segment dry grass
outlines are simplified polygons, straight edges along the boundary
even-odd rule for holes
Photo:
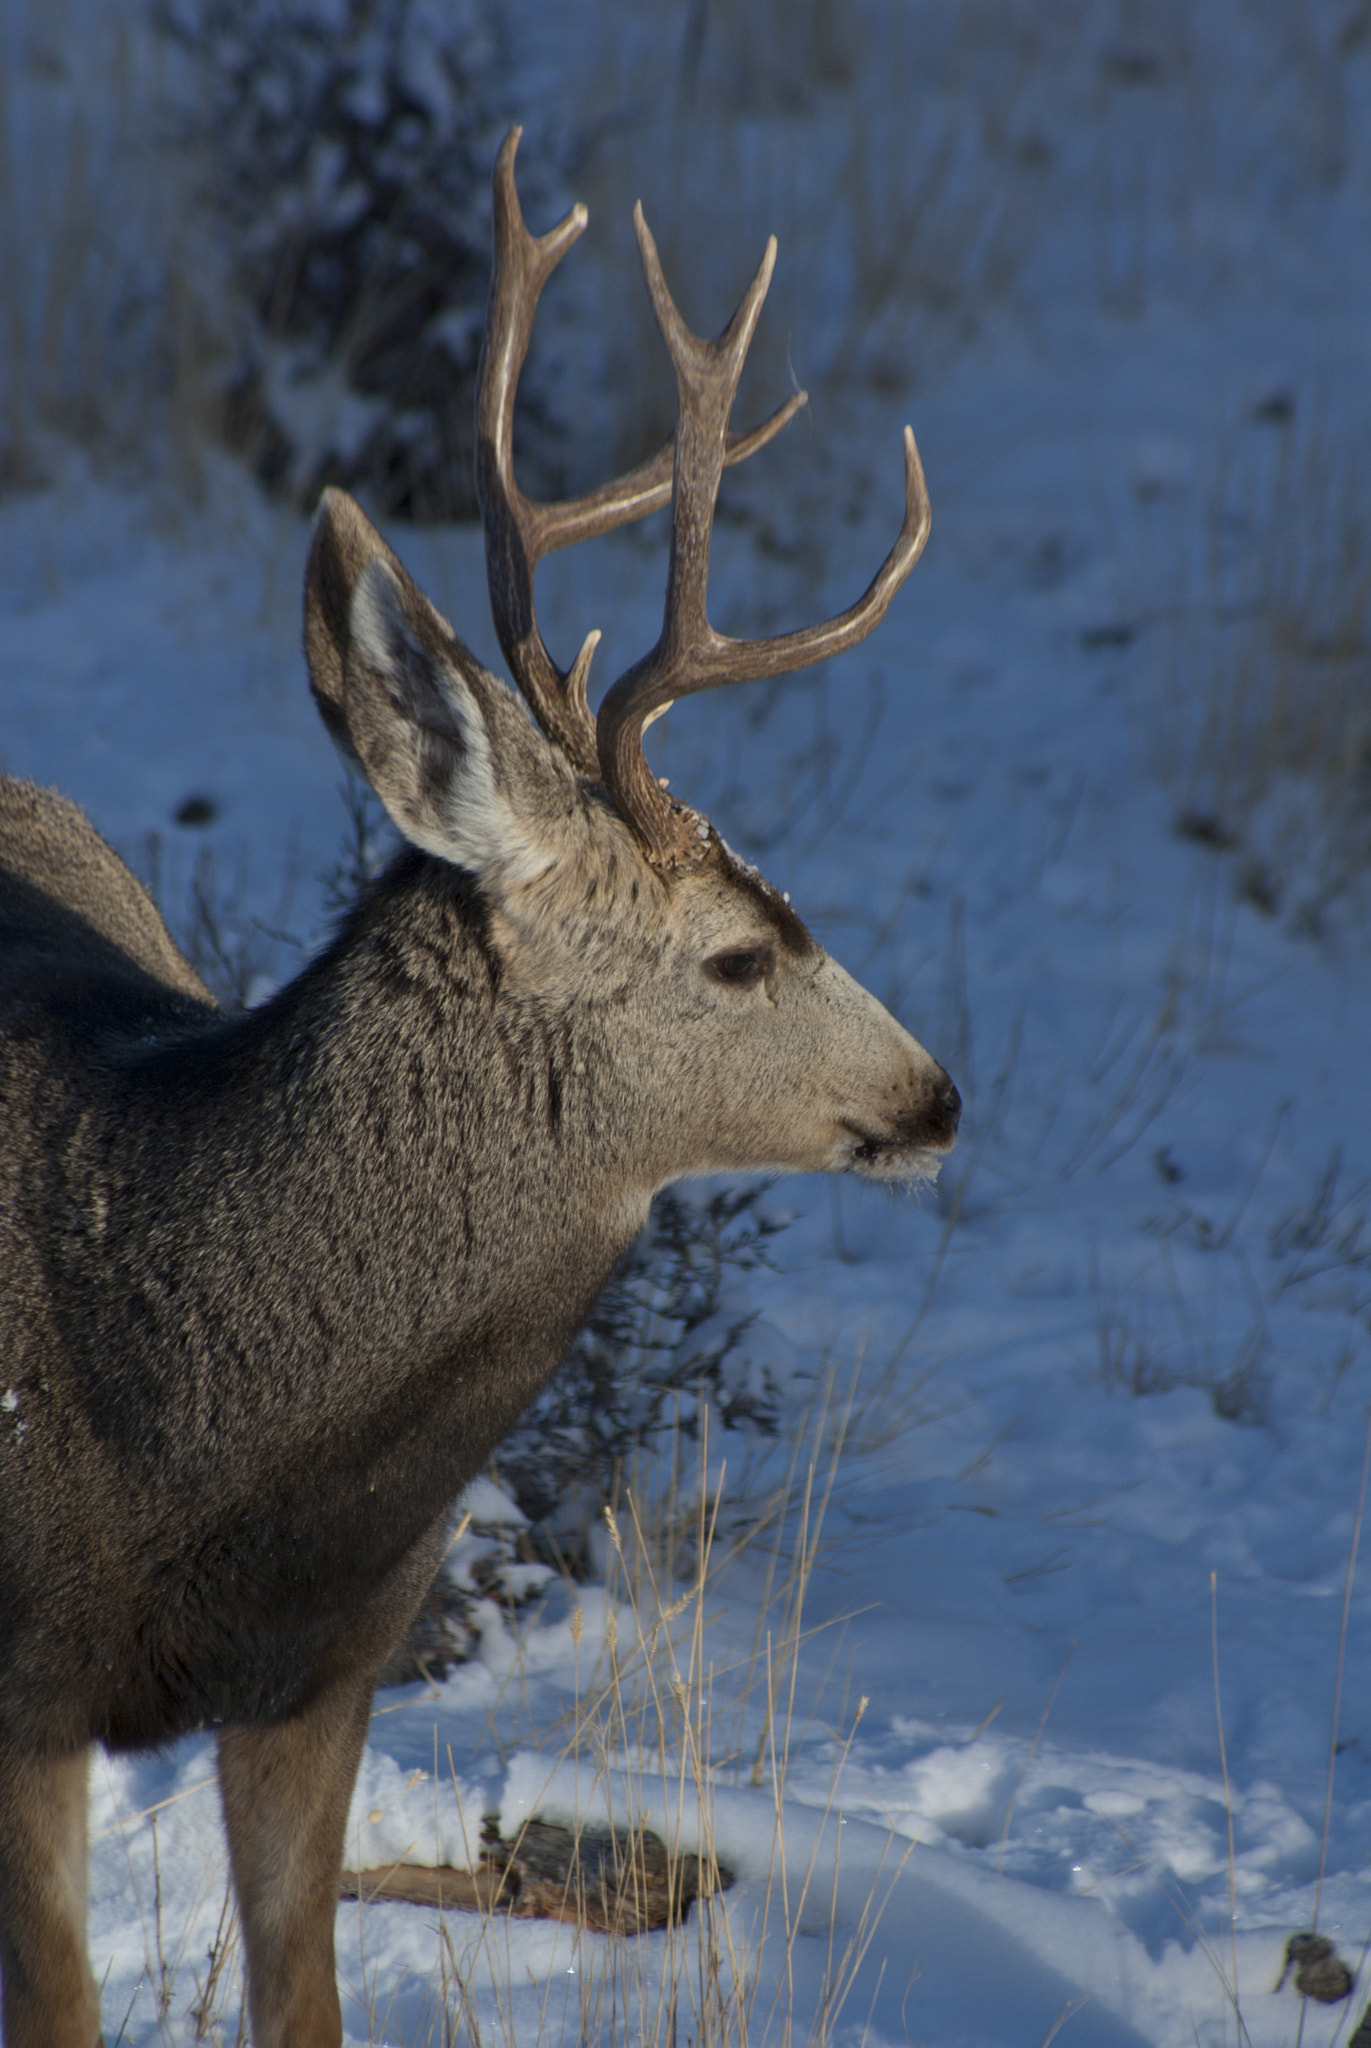
[[[690,319],[711,331],[726,317],[773,230],[782,256],[742,404],[752,414],[798,380],[828,401],[853,388],[903,396],[940,371],[1004,302],[1025,266],[1094,238],[1097,277],[1063,276],[1066,291],[1130,316],[1146,305],[1159,263],[1223,288],[1236,260],[1215,224],[1270,185],[1327,195],[1354,180],[1364,150],[1351,72],[1366,36],[1359,12],[1236,0],[1203,22],[1173,0],[1064,0],[1006,7],[997,0],[673,0],[647,17],[624,0],[609,0],[546,47],[556,80],[524,77],[529,157],[564,165],[568,187],[591,202],[595,231],[551,288],[536,347],[579,394],[563,454],[570,469],[604,468],[606,445],[631,435],[634,455],[670,431],[674,398],[636,271],[628,211],[640,192]],[[0,478],[19,485],[42,473],[42,434],[53,430],[120,459],[148,455],[180,485],[194,487],[229,348],[230,294],[215,273],[217,232],[192,209],[204,181],[172,144],[170,107],[189,105],[190,66],[167,95],[163,70],[179,60],[141,12],[81,0],[15,0],[0,44],[0,255],[8,287],[0,337]],[[757,512],[750,480],[737,476],[728,491]],[[799,547],[800,521],[774,536],[782,552]],[[583,391],[588,352],[602,396]],[[1061,295],[1044,273],[1038,295]]]
[[[816,1708],[804,1669],[811,1635],[804,1615],[824,1528],[858,1419],[851,1392],[839,1400],[831,1383],[793,1447],[788,1469],[768,1496],[758,1496],[748,1535],[723,1536],[724,1474],[711,1481],[707,1442],[684,1484],[681,1445],[626,1489],[620,1510],[604,1510],[611,1551],[605,1586],[615,1620],[578,1680],[574,1706],[540,1741],[550,1764],[578,1759],[588,1807],[602,1806],[621,1843],[628,1883],[646,1827],[660,1829],[673,1872],[700,1858],[702,1888],[689,1917],[653,1945],[631,1938],[604,1938],[578,1947],[576,2028],[581,2042],[668,2048],[683,2036],[706,2047],[790,2041],[798,2025],[816,2045],[831,2040],[879,1924],[881,1906],[913,1844],[892,1859],[852,1928],[839,1930],[831,1874],[817,1863],[821,1827],[804,1862],[786,1854],[786,1792],[792,1755]],[[714,1821],[717,1790],[740,1782],[768,1793],[771,1833],[766,1879],[740,1909],[730,1905]],[[714,1631],[730,1570],[745,1551],[763,1580],[751,1632],[719,1656]],[[810,1920],[828,1890],[828,1959],[813,2016],[795,2010],[795,1952],[803,1916]],[[826,1820],[833,1810],[842,1766],[867,1702],[863,1699],[835,1730]],[[475,1946],[499,1940],[496,1927],[486,1926]],[[474,2038],[474,2016],[464,2004],[461,2018]]]
[[[1371,857],[1371,505],[1354,462],[1318,424],[1302,427],[1282,414],[1278,393],[1230,445],[1201,498],[1201,524],[1168,598],[1160,684],[1149,718],[1154,764],[1173,793],[1176,830],[1231,861],[1233,887],[1242,899],[1307,936],[1320,934],[1332,909],[1362,885]]]
[[[773,232],[781,257],[744,381],[739,416],[755,416],[800,382],[825,402],[856,386],[904,395],[945,364],[1011,285],[1044,225],[1042,180],[1049,158],[1034,124],[1033,101],[1051,34],[1028,9],[906,7],[865,0],[855,9],[826,0],[763,0],[763,5],[681,6],[649,36],[611,5],[602,41],[575,92],[588,142],[571,180],[591,208],[592,232],[576,255],[578,304],[614,307],[606,433],[633,436],[621,458],[666,437],[674,419],[674,391],[637,272],[628,219],[631,198],[641,196],[685,315],[702,332],[724,324]],[[749,481],[739,472],[726,494],[754,509]],[[799,545],[789,532],[775,535],[780,553]]]
[[[179,496],[200,492],[200,457],[211,408],[213,338],[207,298],[211,265],[187,205],[192,168],[169,148],[158,43],[141,11],[86,6],[82,0],[16,0],[0,26],[0,265],[6,282],[0,325],[0,490],[32,488],[46,479],[50,438],[75,442],[105,464],[164,479]]]
[[[1095,1305],[1099,1377],[1106,1389],[1142,1397],[1188,1387],[1204,1391],[1219,1418],[1259,1425],[1266,1419],[1271,1384],[1267,1357],[1270,1335],[1264,1306],[1253,1292],[1249,1327],[1237,1344],[1216,1342],[1207,1325],[1203,1304],[1189,1297],[1183,1289],[1169,1244],[1165,1242],[1154,1264],[1125,1281],[1107,1279],[1096,1255],[1091,1256],[1091,1284]]]
[[[574,1605],[575,1684],[565,1710],[541,1726],[529,1721],[522,1648],[499,1705],[501,1744],[517,1741],[546,1759],[548,1788],[574,1767],[578,1824],[615,1829],[615,1888],[631,1898],[647,1832],[664,1842],[672,1896],[700,1894],[672,1927],[651,1937],[578,1933],[535,1999],[515,1953],[506,1899],[465,1914],[438,1910],[436,1952],[426,1980],[382,1981],[359,1905],[360,1948],[343,1968],[368,2010],[370,2040],[430,2048],[465,2040],[475,2048],[552,2048],[572,2032],[585,2048],[669,2048],[686,2039],[704,2048],[785,2048],[800,2035],[819,2048],[833,2040],[879,1929],[884,1903],[914,1845],[894,1842],[858,1912],[839,1921],[833,1821],[842,1769],[867,1701],[840,1704],[836,1719],[821,1715],[826,1636],[805,1614],[829,1518],[857,1453],[874,1442],[882,1399],[852,1378],[840,1389],[831,1376],[768,1482],[753,1494],[747,1531],[722,1510],[729,1477],[704,1443],[677,1438],[635,1472],[606,1519],[605,1626],[593,1634]],[[146,1965],[125,2020],[153,2012],[160,2028],[185,2024],[188,2039],[238,2046],[243,2038],[241,1954],[222,1862],[207,1866],[205,1884],[182,1925],[156,1883],[143,1904]],[[750,1789],[766,1872],[736,1892],[716,1835],[716,1799],[729,1786]],[[827,1804],[807,1814],[808,1847],[787,1846],[788,1781],[797,1750],[822,1732],[832,1742]],[[818,1991],[796,1992],[802,1921],[812,1957],[816,1932],[825,1950]],[[156,1827],[160,1807],[122,1821],[119,1831]],[[222,1896],[213,1940],[201,1946],[212,1892]],[[579,1881],[574,1868],[562,1914],[574,1919]]]

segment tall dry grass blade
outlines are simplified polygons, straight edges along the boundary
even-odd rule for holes
[[[1317,1931],[1326,1864],[1331,1819],[1346,1646],[1352,1593],[1363,1523],[1371,1461],[1371,1411],[1369,1407],[1357,1502],[1351,1538],[1341,1614],[1330,1732],[1327,1780],[1321,1836],[1319,1863],[1310,1931]]]
[[[1213,1690],[1218,1744],[1224,1792],[1229,1894],[1230,1963],[1234,2001],[1240,1998],[1236,1944],[1236,1875],[1233,1807],[1221,1702],[1218,1653],[1217,1592],[1217,1572],[1210,1570],[1211,1611],[1211,1650]]]

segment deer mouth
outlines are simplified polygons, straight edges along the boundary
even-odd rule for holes
[[[841,1125],[851,1140],[844,1163],[845,1169],[876,1180],[911,1183],[933,1181],[955,1143],[962,1101],[956,1088],[950,1083],[930,1102],[885,1131],[875,1131],[846,1118]]]
[[[941,1165],[952,1149],[952,1140],[939,1144],[912,1142],[906,1137],[872,1133],[846,1121],[843,1126],[852,1140],[843,1163],[843,1169],[867,1178],[887,1182],[930,1183],[937,1178]]]

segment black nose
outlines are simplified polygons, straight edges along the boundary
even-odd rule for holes
[[[925,1117],[927,1141],[936,1145],[949,1146],[956,1140],[962,1103],[959,1091],[944,1071],[934,1087]]]

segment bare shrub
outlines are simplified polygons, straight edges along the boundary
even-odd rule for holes
[[[1177,830],[1232,859],[1234,888],[1260,911],[1283,915],[1294,931],[1317,936],[1331,907],[1362,881],[1371,858],[1371,505],[1353,464],[1318,426],[1302,430],[1286,412],[1270,411],[1248,430],[1211,480],[1165,638],[1161,689],[1152,720],[1154,758],[1175,795]]]
[[[1164,1249],[1160,1274],[1143,1273],[1128,1283],[1110,1282],[1101,1272],[1098,1258],[1092,1258],[1091,1282],[1095,1303],[1100,1381],[1108,1389],[1140,1398],[1192,1387],[1206,1394],[1216,1415],[1226,1421],[1257,1425],[1266,1421],[1270,1392],[1269,1333],[1264,1315],[1258,1310],[1246,1335],[1234,1346],[1217,1347],[1201,1328],[1183,1294],[1169,1255]]]
[[[675,1430],[695,1442],[707,1408],[724,1428],[774,1438],[780,1425],[785,1388],[777,1384],[764,1343],[752,1342],[757,1313],[738,1293],[738,1279],[768,1262],[769,1245],[785,1221],[766,1205],[764,1187],[757,1185],[697,1197],[671,1189],[656,1197],[648,1225],[625,1256],[557,1374],[501,1447],[497,1469],[530,1521],[577,1543],[587,1524],[616,1493],[619,1476],[661,1436]]]
[[[169,854],[163,834],[153,831],[132,851],[129,862],[146,886],[176,940],[217,1001],[230,1012],[260,1002],[278,986],[284,959],[298,966],[307,949],[305,941],[288,927],[300,880],[298,858],[289,854],[282,873],[273,914],[265,919],[248,908],[252,895],[248,850],[242,846],[230,868],[213,846],[201,846],[190,865]],[[346,845],[338,867],[349,856]]]
[[[223,429],[265,483],[308,505],[329,482],[363,489],[384,512],[430,519],[474,514],[474,391],[490,266],[488,175],[505,122],[509,61],[499,9],[482,0],[159,0],[158,17],[169,38],[191,55],[200,98],[191,128],[207,162],[206,199],[229,244],[231,274],[248,313],[224,392]],[[544,407],[537,438],[545,445],[552,422]],[[524,180],[538,201],[536,159]]]
[[[1349,1317],[1364,1318],[1371,1305],[1371,1181],[1348,1175],[1340,1146],[1334,1148],[1308,1199],[1286,1211],[1272,1227],[1269,1240],[1270,1255],[1277,1268],[1276,1299],[1292,1294],[1296,1300],[1316,1300],[1325,1305],[1336,1303]]]

